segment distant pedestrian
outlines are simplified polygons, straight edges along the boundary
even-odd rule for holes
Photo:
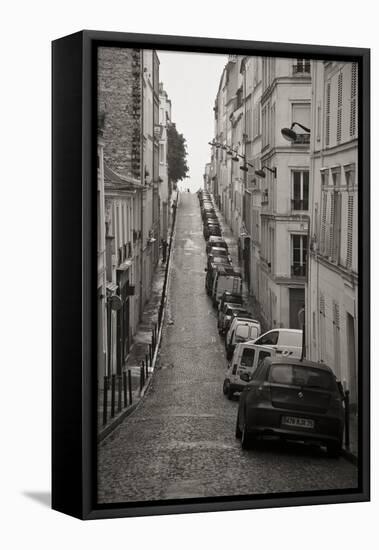
[[[188,194],[190,191],[190,189],[188,187],[187,190]]]
[[[167,250],[168,244],[166,240],[164,239],[163,238],[161,242],[162,254],[162,264],[165,264],[167,255]]]

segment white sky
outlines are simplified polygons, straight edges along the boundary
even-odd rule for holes
[[[203,185],[203,177],[205,164],[210,161],[211,147],[207,144],[214,138],[214,103],[223,69],[227,61],[227,56],[214,54],[192,53],[158,51],[160,79],[172,103],[172,121],[176,123],[178,132],[182,133],[187,142],[189,174],[190,178],[178,183],[180,188],[189,188],[193,192]]]

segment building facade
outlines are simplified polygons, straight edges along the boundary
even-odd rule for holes
[[[145,304],[150,298],[154,271],[159,259],[160,222],[159,173],[159,143],[157,133],[159,126],[159,61],[156,51],[127,48],[107,48],[98,48],[98,127],[102,130],[99,141],[98,200],[98,227],[102,229],[98,236],[99,331],[103,334],[102,350],[98,349],[99,363],[99,375],[121,374],[124,365]]]
[[[262,58],[262,94],[261,98],[262,132],[261,166],[266,175],[262,181],[261,210],[261,235],[259,297],[263,314],[269,326],[277,327],[300,328],[298,314],[305,302],[306,266],[308,242],[309,206],[309,137],[311,105],[311,84],[310,63],[301,60],[274,58]],[[307,133],[300,128],[297,141],[287,142],[280,131],[295,124],[300,124],[309,129]]]
[[[312,91],[311,184],[310,208],[312,213],[307,302],[307,355],[314,360],[324,362],[333,368],[336,375],[350,391],[352,403],[357,403],[358,292],[358,194],[359,188],[358,175],[358,69],[355,63],[319,62],[312,65]]]
[[[107,293],[106,262],[105,214],[104,174],[104,142],[100,133],[97,144],[97,333],[98,337],[97,341],[98,349],[98,377],[101,381],[107,373],[107,303],[106,299]]]
[[[168,237],[168,228],[170,224],[171,209],[170,206],[170,200],[172,192],[172,187],[168,175],[168,162],[167,158],[168,146],[168,141],[167,130],[171,122],[171,102],[166,91],[164,90],[163,83],[160,83],[159,88],[159,168],[159,175],[160,183],[159,187],[160,201],[160,216],[161,238],[167,241]]]
[[[311,106],[311,85],[310,62],[303,60],[230,56],[221,78],[215,105],[215,136],[212,151],[212,170],[216,179],[221,208],[226,220],[239,242],[239,254],[250,293],[254,295],[261,305],[261,312],[268,326],[299,328],[298,311],[304,307],[306,279],[306,262],[308,243],[309,201],[309,133]],[[300,124],[309,131],[300,130],[297,141],[288,144],[280,130],[295,123]]]

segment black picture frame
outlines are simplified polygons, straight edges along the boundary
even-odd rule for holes
[[[370,499],[370,204],[370,49],[202,38],[93,31],[85,30],[52,42],[52,73],[53,119],[52,128],[53,186],[52,203],[53,223],[52,276],[53,280],[52,341],[52,508],[81,519],[89,519],[168,514],[366,501]],[[189,499],[133,504],[96,505],[96,335],[96,215],[96,200],[93,183],[96,172],[96,49],[99,45],[181,51],[289,57],[300,55],[304,58],[356,61],[359,65],[359,179],[360,183],[359,204],[359,314],[359,488],[355,490],[342,490],[294,494],[242,496],[212,499]]]

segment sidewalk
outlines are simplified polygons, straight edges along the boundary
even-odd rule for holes
[[[131,388],[131,400],[129,387],[127,387],[126,396],[123,387],[119,388],[118,383],[116,383],[115,402],[115,415],[111,418],[111,392],[108,390],[107,415],[107,421],[104,426],[103,419],[104,394],[103,387],[98,390],[98,440],[100,441],[105,437],[127,416],[135,409],[146,391],[151,379],[151,376],[144,377],[142,391],[141,388],[141,365],[143,361],[146,365],[146,358],[148,358],[149,367],[148,371],[150,375],[154,369],[155,361],[150,364],[150,348],[153,343],[153,329],[158,323],[158,313],[161,300],[165,276],[166,264],[158,263],[153,279],[151,297],[146,304],[142,315],[142,319],[134,336],[132,345],[126,363],[123,368],[126,373],[130,372]],[[128,405],[125,407],[125,400]]]
[[[350,412],[350,443],[348,448],[345,444],[345,439],[344,437],[343,455],[346,459],[355,464],[358,464],[358,418],[356,412]],[[234,265],[241,267],[242,273],[243,276],[243,267],[238,258],[238,242],[231,229],[227,224],[221,212],[215,204],[215,208],[221,224],[225,240],[227,243]],[[273,328],[268,326],[264,318],[261,313],[260,305],[253,295],[249,294],[248,286],[244,278],[243,280],[243,298],[248,310],[250,310],[261,324],[262,332],[265,332]]]
[[[97,410],[98,408],[97,426],[98,442],[102,441],[127,416],[136,408],[149,387],[158,354],[160,341],[160,331],[163,325],[163,315],[159,326],[159,313],[167,268],[169,278],[169,272],[172,250],[169,246],[166,263],[159,262],[153,275],[151,295],[143,310],[141,322],[139,324],[131,346],[129,354],[123,369],[126,374],[126,385],[122,378],[116,381],[114,413],[112,417],[111,390],[107,391],[107,420],[104,425],[104,388],[98,388]],[[175,229],[175,217],[169,229],[170,234],[169,243],[174,241]],[[141,364],[144,364],[145,368],[141,374]],[[156,332],[154,337],[154,328]]]

